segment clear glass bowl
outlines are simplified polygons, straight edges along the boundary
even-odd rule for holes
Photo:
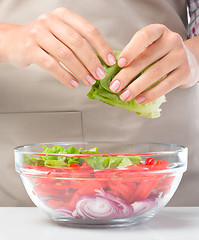
[[[44,143],[22,146],[15,148],[15,158],[16,170],[20,175],[22,181],[29,196],[37,207],[43,210],[50,218],[59,223],[70,226],[87,227],[113,227],[126,226],[143,222],[152,217],[169,202],[179,185],[183,174],[187,168],[187,156],[188,152],[187,148],[179,145],[160,143],[143,143],[121,142],[57,142],[53,143]],[[64,159],[81,157],[83,163],[81,167],[52,167],[40,165],[40,156],[47,156],[54,158]],[[73,146],[83,150],[97,147],[100,154],[56,154],[42,153],[44,145],[50,148],[59,144],[66,148]],[[137,155],[141,160],[138,166],[133,165],[119,168],[112,166],[114,168],[98,169],[93,169],[89,165],[84,163],[90,161],[94,162],[99,158],[104,161],[109,161],[109,168],[114,157],[114,162],[123,160],[125,162],[130,159],[135,159]],[[32,159],[34,159],[36,165],[32,165]]]

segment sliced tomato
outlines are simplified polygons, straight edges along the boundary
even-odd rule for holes
[[[80,165],[76,163],[72,163],[71,162],[70,167],[79,168],[80,168]]]
[[[55,209],[60,207],[64,204],[63,203],[62,201],[54,200],[48,200],[47,203],[47,205],[51,208]]]
[[[109,184],[109,188],[111,189],[107,192],[109,192],[115,196],[116,196],[122,199],[128,203],[132,202],[131,201],[131,199],[134,194],[136,187],[136,186],[135,182],[129,181],[121,181],[115,180],[117,181],[111,181]]]
[[[46,196],[47,197],[58,197],[62,196],[64,192],[62,191],[64,190],[49,188],[45,186],[47,185],[40,184],[38,186],[37,184],[34,188],[34,190],[35,194],[39,196],[40,197]]]
[[[85,180],[80,188],[76,190],[76,191],[72,197],[69,203],[66,204],[66,205],[71,208],[69,209],[74,209],[77,201],[83,196],[88,195],[90,195],[97,192],[95,191],[98,190],[102,189],[102,186],[100,182],[99,181],[91,180],[89,181]]]
[[[155,162],[154,158],[146,158],[145,163],[145,165],[154,165],[155,163]]]
[[[141,201],[146,199],[152,192],[155,189],[160,192],[166,193],[172,184],[173,178],[164,177],[166,173],[156,173],[154,177],[153,174],[149,178],[148,171],[155,171],[167,169],[169,162],[163,160],[159,160],[155,162],[153,158],[147,158],[145,164],[141,162],[137,165],[131,165],[123,169],[104,169],[94,170],[84,162],[81,167],[77,164],[71,164],[71,167],[65,168],[51,168],[43,166],[33,166],[35,165],[24,164],[24,168],[34,169],[45,172],[46,170],[47,174],[44,178],[38,177],[32,179],[36,185],[34,189],[35,194],[42,197],[52,198],[53,200],[49,200],[49,206],[54,208],[64,206],[70,209],[74,209],[78,199],[85,195],[90,195],[96,193],[96,190],[102,189],[122,199],[130,204],[136,201]],[[97,180],[80,180],[83,178],[91,178]],[[65,175],[68,179],[62,179]],[[61,200],[54,200],[53,197]]]
[[[169,164],[169,162],[164,160],[158,160],[155,164],[153,168],[153,170],[160,170],[167,169],[167,168]]]

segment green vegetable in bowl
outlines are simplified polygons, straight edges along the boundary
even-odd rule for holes
[[[56,168],[79,167],[84,163],[94,169],[103,169],[120,168],[124,168],[131,165],[139,164],[141,160],[141,156],[118,156],[116,157],[107,155],[103,155],[99,154],[99,152],[96,147],[86,150],[81,151],[81,149],[76,149],[73,145],[65,149],[62,145],[56,145],[51,148],[47,148],[44,144],[43,146],[43,151],[44,155],[40,155],[39,158],[30,158],[24,157],[24,164],[34,165],[41,166]],[[73,154],[73,156],[59,156],[62,154]],[[93,154],[93,156],[86,157],[85,154]]]
[[[121,69],[117,64],[117,62],[115,65],[111,66],[107,66],[103,61],[101,58],[99,58],[104,68],[106,73],[106,77],[105,78],[101,80],[97,80],[95,84],[93,85],[92,86],[90,91],[88,94],[88,98],[101,101],[102,102],[108,104],[112,106],[124,108],[130,111],[135,111],[138,115],[149,118],[155,118],[160,117],[160,110],[161,112],[160,106],[162,103],[166,101],[166,99],[164,95],[157,99],[151,102],[144,104],[140,104],[136,103],[135,98],[134,98],[128,102],[125,102],[120,99],[120,93],[113,93],[110,89],[109,87],[110,83],[115,76]],[[149,68],[151,66],[149,66],[146,68],[140,73],[135,77],[133,78],[131,82],[135,80]],[[120,51],[114,51],[117,61],[120,54]],[[163,79],[160,79],[156,84],[160,81]]]
[[[94,169],[103,169],[120,168],[124,168],[131,165],[135,165],[140,163],[141,159],[141,157],[139,156],[131,156],[127,157],[121,156],[122,157],[104,156],[99,155],[93,157],[85,158],[85,162]]]

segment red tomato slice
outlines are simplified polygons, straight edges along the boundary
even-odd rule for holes
[[[74,209],[76,204],[76,203],[81,196],[90,195],[97,192],[95,191],[98,190],[102,189],[102,186],[100,182],[98,181],[92,180],[88,180],[90,181],[85,180],[80,188],[76,190],[76,191],[72,197],[70,202],[69,204],[70,208]]]

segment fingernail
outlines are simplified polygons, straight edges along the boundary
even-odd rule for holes
[[[118,60],[118,64],[120,67],[124,67],[126,65],[127,61],[125,58],[121,58]]]
[[[90,75],[88,75],[87,74],[86,79],[89,85],[92,85],[96,83],[96,80]]]
[[[111,82],[110,89],[112,92],[115,92],[119,89],[120,85],[121,85],[119,80],[115,80],[112,84]]]
[[[125,90],[120,96],[121,100],[125,101],[126,100],[129,98],[131,94],[129,90]]]
[[[101,79],[105,78],[105,72],[103,68],[102,67],[98,67],[96,71],[97,76],[100,80]]]
[[[116,62],[116,60],[114,56],[113,56],[110,52],[107,56],[108,63],[111,65],[114,65]]]
[[[76,80],[71,80],[71,82],[70,83],[73,88],[77,88],[79,84]]]
[[[140,104],[146,100],[144,96],[140,95],[141,96],[136,97],[135,101],[139,104]]]

